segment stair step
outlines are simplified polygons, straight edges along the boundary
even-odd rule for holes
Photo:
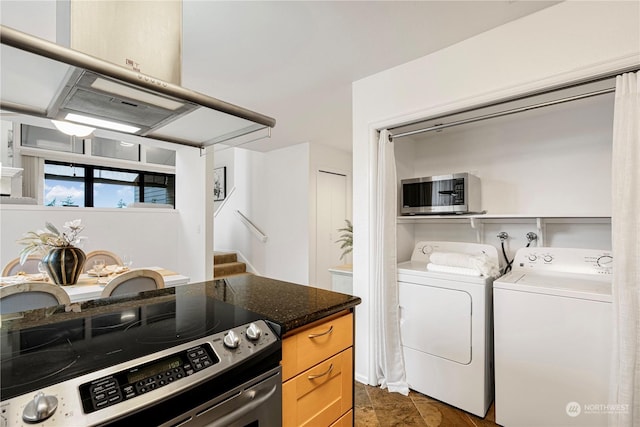
[[[219,278],[227,276],[234,274],[242,273],[246,273],[246,264],[241,262],[232,262],[217,264],[214,265],[214,278]]]
[[[214,276],[214,278],[215,280],[220,279],[234,277],[246,276],[251,275],[253,274],[249,272],[244,272],[242,273],[238,273],[230,274],[218,277],[219,276]]]
[[[221,264],[236,262],[237,262],[237,254],[232,252],[214,252],[214,265]]]

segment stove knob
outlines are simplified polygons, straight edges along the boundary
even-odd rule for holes
[[[37,423],[45,420],[54,414],[58,405],[58,401],[56,397],[52,396],[47,396],[42,392],[38,392],[34,397],[34,399],[28,403],[24,409],[22,417],[25,422],[30,423]]]
[[[253,341],[256,341],[260,339],[262,332],[260,328],[254,323],[251,323],[247,328],[246,334],[249,339]]]
[[[223,340],[224,345],[228,348],[234,349],[238,347],[239,346],[239,342],[240,340],[237,334],[232,330],[228,331]]]

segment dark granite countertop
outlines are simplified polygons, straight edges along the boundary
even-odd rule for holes
[[[247,309],[265,316],[267,319],[280,325],[283,334],[343,310],[352,308],[361,303],[361,299],[358,297],[317,288],[277,280],[254,275],[232,277],[222,280],[207,282],[208,286],[213,286],[216,292],[215,297],[231,304]]]
[[[71,312],[62,306],[33,310],[22,313],[2,315],[2,328],[20,329],[80,317],[110,312],[131,306],[140,306],[173,299],[180,300],[183,296],[205,295],[254,312],[279,325],[281,335],[335,313],[354,307],[362,302],[359,297],[254,275],[246,275],[185,285],[118,297],[93,300],[73,305]]]

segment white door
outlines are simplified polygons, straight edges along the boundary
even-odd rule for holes
[[[316,281],[315,286],[326,289],[331,289],[331,275],[328,269],[346,263],[345,259],[339,259],[342,252],[340,244],[336,243],[341,233],[337,230],[346,226],[345,219],[347,219],[347,177],[341,174],[319,171],[317,178],[316,217],[317,230],[316,235]]]
[[[428,354],[464,365],[470,364],[472,358],[471,333],[472,318],[471,305],[471,296],[466,292],[461,290],[411,283],[399,282],[399,301],[401,313],[401,336],[403,346]]]

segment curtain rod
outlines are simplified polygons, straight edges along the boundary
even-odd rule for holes
[[[563,103],[601,95],[614,92],[616,88],[609,88],[596,91],[560,99],[508,110],[484,115],[472,118],[455,121],[450,123],[438,124],[426,128],[409,131],[393,135],[391,134],[388,136],[390,141],[394,139],[427,132],[435,130],[439,130],[460,125],[471,123],[493,118],[500,117],[513,114]]]

